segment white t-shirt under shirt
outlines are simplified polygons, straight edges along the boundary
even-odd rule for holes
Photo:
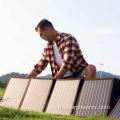
[[[56,43],[54,43],[53,45],[54,55],[55,61],[60,67],[62,64],[62,59],[59,53]],[[66,74],[63,76],[66,77],[72,75],[72,72],[68,70]]]

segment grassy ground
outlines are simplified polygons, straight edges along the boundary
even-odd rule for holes
[[[0,107],[0,120],[111,120],[108,118],[106,117],[101,117],[97,115],[94,117],[83,118],[72,116],[62,116],[54,115],[43,113],[36,112],[24,111],[18,110],[7,108]],[[0,98],[3,93],[4,91],[5,90],[0,88]],[[116,120],[114,119],[110,119],[113,120]]]
[[[0,107],[0,120],[111,120],[108,118],[97,116],[93,117],[83,118],[72,116],[61,116],[48,114],[44,113],[32,112],[24,111],[12,109]],[[113,120],[115,119],[110,119]]]
[[[4,89],[3,88],[0,88],[0,99],[2,95],[4,91]]]

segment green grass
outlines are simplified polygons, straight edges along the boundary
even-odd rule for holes
[[[0,99],[4,91],[4,88],[0,88]]]
[[[96,117],[91,117],[83,118],[72,116],[64,116],[49,114],[36,112],[24,111],[18,110],[7,108],[0,107],[0,120],[110,120],[109,118],[105,117],[102,117],[98,115],[94,116]],[[111,119],[111,120],[115,120],[116,119]]]
[[[110,120],[109,118],[105,117],[102,117],[98,115],[94,116],[96,117],[91,117],[83,118],[72,116],[63,116],[50,114],[35,112],[29,111],[25,111],[13,109],[8,108],[0,107],[0,120]],[[1,97],[4,91],[4,89],[0,88],[0,97]],[[115,120],[116,119],[111,119],[111,120]]]

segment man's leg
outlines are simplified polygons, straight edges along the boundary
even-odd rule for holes
[[[82,76],[86,79],[95,79],[96,77],[96,67],[94,65],[90,64],[86,67],[86,68],[77,75],[73,75],[65,77],[63,78],[82,78]],[[85,77],[84,75],[85,73]],[[84,73],[84,74],[83,75],[83,73]]]
[[[86,77],[86,79],[95,79],[96,77],[96,67],[94,65],[90,64],[85,68],[85,72],[84,70]]]

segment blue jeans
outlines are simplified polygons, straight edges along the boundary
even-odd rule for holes
[[[85,69],[82,69],[79,73],[77,72],[78,73],[73,73],[73,75],[65,77],[63,78],[82,78],[83,74]]]

